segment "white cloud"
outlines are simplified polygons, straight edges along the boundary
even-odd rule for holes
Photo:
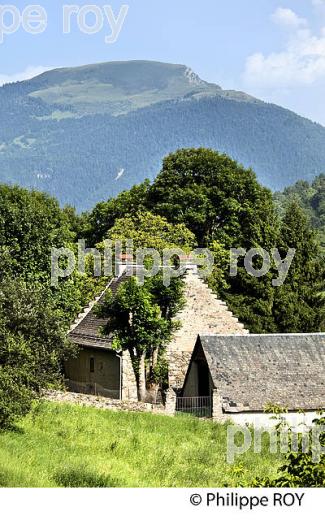
[[[49,70],[51,69],[49,67],[37,66],[28,66],[23,72],[11,74],[12,75],[6,75],[0,74],[0,86],[9,83],[30,79],[40,74]]]
[[[289,9],[280,8],[272,15],[272,20],[279,24],[281,20],[282,25],[289,26],[295,30],[289,32],[287,42],[284,49],[279,52],[274,52],[267,55],[260,52],[255,53],[247,58],[244,75],[244,80],[247,85],[256,87],[279,88],[296,87],[300,85],[310,85],[320,81],[325,81],[325,27],[321,30],[319,34],[313,34],[307,24],[306,20],[301,18]]]
[[[308,23],[306,19],[299,17],[292,9],[279,7],[271,16],[272,21],[280,25],[292,27],[296,28],[299,27],[307,26]]]
[[[323,17],[325,13],[325,0],[310,0],[312,1],[312,5],[318,17],[320,15]]]

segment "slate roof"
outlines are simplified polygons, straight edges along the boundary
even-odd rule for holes
[[[301,334],[253,335],[243,336],[219,336],[215,335],[201,336],[199,340],[204,352],[210,371],[214,387],[220,391],[224,412],[259,411],[264,411],[264,406],[269,403],[281,405],[289,410],[316,410],[325,408],[325,334]]]
[[[95,311],[95,305],[103,303],[105,299],[108,289],[110,289],[114,295],[121,284],[127,279],[128,275],[125,274],[118,278],[115,278],[110,282],[97,301],[92,302],[88,310],[73,329],[68,334],[69,339],[80,346],[88,347],[109,349],[111,346],[111,339],[109,336],[105,337],[101,334],[101,328],[107,324],[107,319],[98,318]]]

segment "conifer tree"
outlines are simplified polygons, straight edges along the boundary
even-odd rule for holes
[[[279,332],[315,332],[323,330],[324,326],[324,268],[322,264],[317,237],[315,232],[311,227],[307,216],[297,201],[293,200],[287,207],[282,223],[279,240],[279,249],[281,256],[285,256],[289,248],[296,249],[295,256],[283,285],[274,291],[274,315]]]

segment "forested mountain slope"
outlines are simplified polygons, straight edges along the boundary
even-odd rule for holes
[[[185,66],[146,62],[121,62],[50,71],[28,81],[3,86],[0,90],[0,181],[16,183],[46,191],[58,197],[61,202],[75,205],[80,210],[89,208],[99,200],[108,198],[148,177],[152,179],[159,170],[162,158],[170,152],[182,147],[209,147],[226,153],[246,166],[251,166],[256,172],[260,181],[273,189],[280,189],[300,179],[311,180],[325,170],[325,128],[278,106],[264,103],[243,93],[223,90],[219,87],[202,81],[196,74]]]

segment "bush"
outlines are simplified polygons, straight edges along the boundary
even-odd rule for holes
[[[287,456],[285,463],[280,469],[280,473],[278,477],[272,480],[268,478],[264,479],[255,479],[252,485],[254,487],[283,487],[287,488],[292,487],[316,488],[325,486],[325,454],[320,455],[320,460],[317,462],[314,461],[313,452],[313,437],[312,430],[309,431],[309,442],[308,449],[303,449],[304,442],[302,436],[300,436],[297,451],[291,450]],[[325,416],[313,421],[314,425],[325,429]],[[320,434],[319,438],[321,449],[325,446],[325,432]]]
[[[29,412],[34,395],[33,391],[22,384],[22,375],[18,370],[16,371],[0,366],[0,430],[10,427],[17,418]]]
[[[48,290],[35,284],[29,284],[20,279],[6,279],[0,288],[0,429],[9,428],[17,418],[28,413],[31,407],[33,400],[40,396],[42,390],[58,383],[60,379],[62,363],[65,358],[74,351],[67,341],[64,327],[62,321]]]

